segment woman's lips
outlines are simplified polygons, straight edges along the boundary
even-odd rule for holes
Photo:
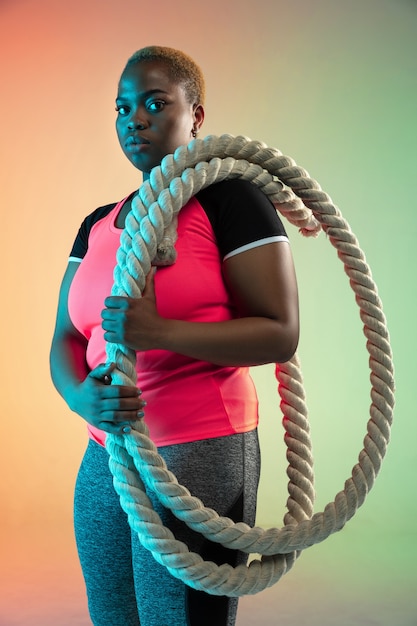
[[[141,137],[135,136],[130,136],[126,138],[125,147],[130,151],[140,151],[150,145],[149,141],[146,140]]]

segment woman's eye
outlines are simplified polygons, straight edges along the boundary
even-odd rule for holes
[[[117,105],[115,108],[116,112],[120,115],[122,116],[127,115],[129,111],[128,107],[127,107],[123,105]]]
[[[147,106],[148,110],[155,112],[161,111],[164,107],[165,106],[165,102],[161,100],[156,100],[149,102]]]

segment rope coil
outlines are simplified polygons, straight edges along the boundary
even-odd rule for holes
[[[138,534],[141,542],[173,575],[192,587],[217,595],[239,596],[256,593],[274,584],[291,568],[302,550],[321,541],[341,529],[363,503],[378,474],[389,440],[394,402],[394,378],[389,336],[380,300],[367,263],[349,226],[329,197],[313,179],[289,157],[266,145],[246,138],[225,135],[196,139],[164,158],[160,166],[152,170],[149,181],[143,184],[134,200],[121,238],[114,275],[113,294],[140,298],[151,264],[169,264],[175,262],[176,216],[189,199],[204,187],[229,178],[243,178],[258,186],[272,201],[278,210],[305,235],[316,235],[323,228],[343,264],[360,311],[369,355],[372,403],[363,449],[344,487],[321,513],[313,514],[314,491],[310,434],[298,355],[276,368],[288,459],[289,495],[283,527],[266,530],[222,518],[189,493],[169,470],[150,438],[145,421],[136,422],[131,434],[125,436],[107,435],[106,442],[115,488],[132,527]],[[200,532],[207,538],[231,548],[263,555],[246,566],[217,565],[203,561],[199,555],[192,553],[165,528],[145,492],[146,486],[154,491],[160,501],[191,528]],[[117,344],[107,344],[107,358],[118,366],[112,374],[114,384],[136,384],[135,352]]]

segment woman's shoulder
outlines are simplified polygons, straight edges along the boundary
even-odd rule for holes
[[[92,226],[96,223],[103,219],[116,207],[118,203],[114,202],[97,208],[85,217],[82,224],[84,224],[88,231],[91,230]]]
[[[287,240],[287,235],[283,224],[274,206],[268,196],[253,183],[243,179],[229,179],[213,184],[195,195],[204,210],[212,226],[221,253],[224,257],[239,248],[255,241],[268,240],[272,238],[278,238]]]
[[[111,211],[116,207],[118,203],[112,203],[97,208],[85,217],[81,224],[71,250],[70,255],[70,260],[81,260],[87,252],[90,233],[95,224],[99,223],[103,219],[108,216]]]
[[[196,197],[200,200],[214,200],[221,203],[227,203],[231,201],[236,202],[257,199],[265,197],[263,193],[256,185],[249,181],[241,178],[232,178],[210,185],[196,194]]]

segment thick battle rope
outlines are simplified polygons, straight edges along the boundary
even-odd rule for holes
[[[274,584],[291,568],[301,550],[318,543],[342,528],[363,503],[377,476],[388,445],[394,402],[394,377],[389,335],[377,290],[364,256],[349,226],[329,197],[313,179],[290,158],[262,143],[245,138],[222,135],[193,141],[165,158],[159,167],[152,170],[150,180],[141,186],[127,219],[117,257],[112,294],[140,298],[151,264],[169,264],[176,261],[174,251],[176,216],[189,199],[204,187],[229,178],[243,178],[258,186],[274,203],[277,209],[306,235],[324,230],[343,264],[360,310],[369,358],[372,401],[364,446],[344,488],[322,512],[313,515],[314,492],[311,447],[302,379],[297,354],[288,362],[276,367],[288,460],[289,494],[283,528],[261,529],[220,517],[180,485],[158,453],[143,420],[135,422],[132,432],[126,436],[107,435],[106,441],[115,488],[132,527],[138,534],[141,542],[173,575],[192,587],[217,595],[239,596],[256,593]],[[191,528],[200,532],[207,538],[231,548],[263,556],[237,568],[204,561],[175,538],[162,523],[145,492],[145,485],[156,493],[160,501]],[[136,384],[135,352],[117,344],[107,344],[107,358],[118,366],[112,374],[113,384]]]

